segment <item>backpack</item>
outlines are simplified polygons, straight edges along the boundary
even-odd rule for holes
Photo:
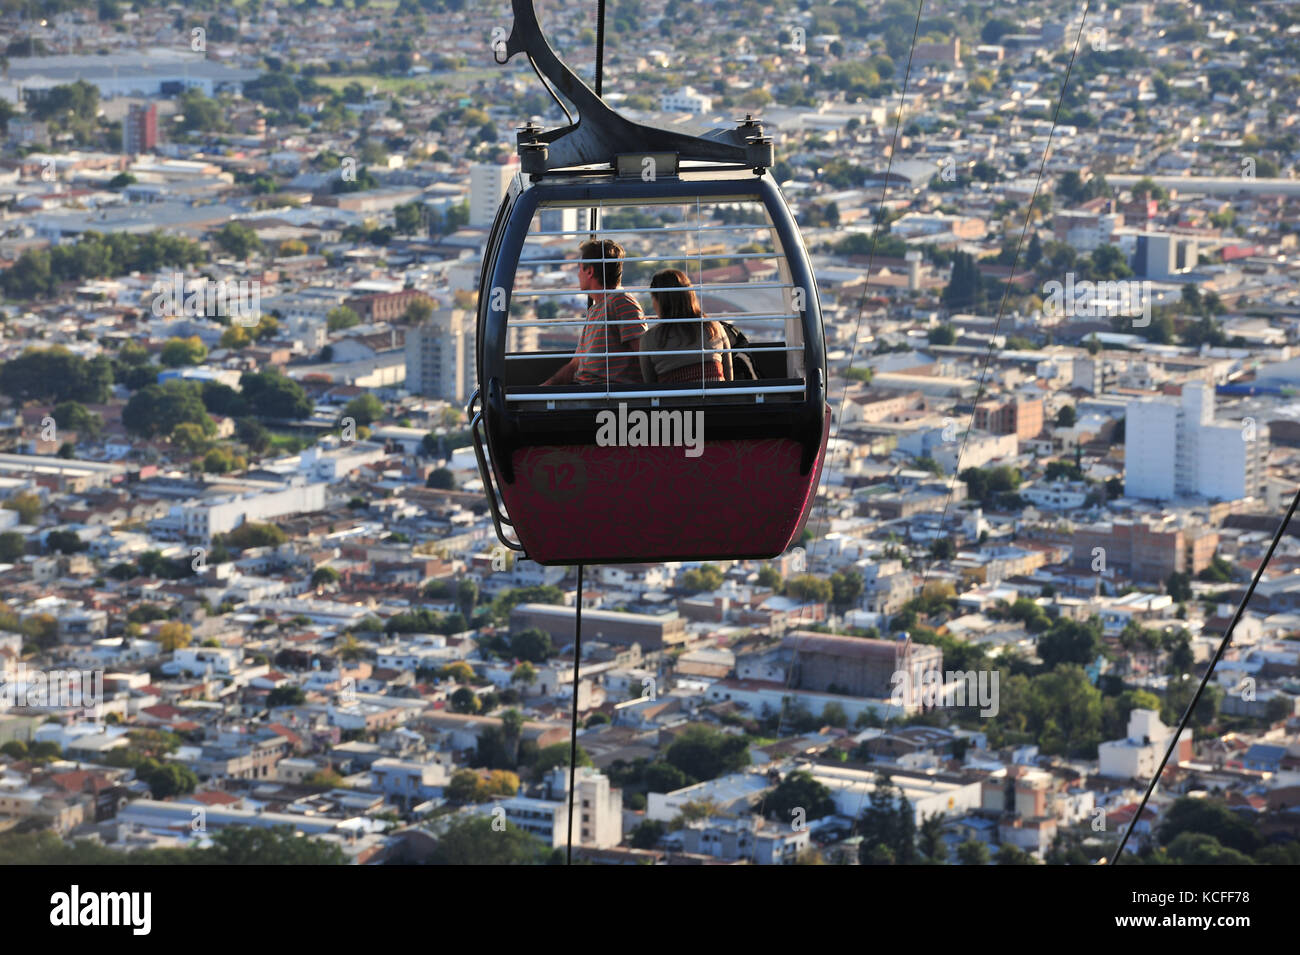
[[[733,380],[759,380],[756,368],[749,354],[745,351],[751,344],[746,335],[733,324],[725,321],[719,321],[727,336],[731,352]]]

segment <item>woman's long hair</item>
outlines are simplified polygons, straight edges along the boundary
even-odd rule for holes
[[[659,319],[670,319],[705,318],[689,279],[684,272],[674,269],[658,271],[651,279],[650,288],[663,290],[650,293]],[[698,341],[698,336],[695,327],[686,322],[675,322],[666,326],[665,335],[671,339]],[[706,342],[725,337],[722,327],[717,321],[704,321],[704,337]]]

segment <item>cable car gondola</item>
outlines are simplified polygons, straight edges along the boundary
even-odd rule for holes
[[[579,110],[578,122],[547,132],[530,122],[518,131],[519,170],[501,202],[484,249],[477,310],[477,388],[467,407],[482,479],[501,543],[542,564],[616,563],[776,557],[796,541],[808,516],[819,480],[830,420],[820,300],[806,246],[770,170],[773,145],[753,119],[696,137],[636,124],[614,112],[559,59],[540,32],[531,0],[513,0],[515,21],[504,59],[521,52]],[[520,347],[519,343],[575,331],[586,322],[554,318],[555,308],[534,306],[574,299],[574,289],[530,285],[544,268],[578,265],[565,255],[583,239],[609,237],[629,248],[625,261],[642,277],[652,264],[686,263],[708,316],[754,332],[753,340],[730,347],[734,359],[742,352],[753,377],[683,383],[540,384],[577,353],[575,347]],[[704,426],[693,450],[673,442],[692,421]],[[642,280],[619,290],[644,300],[652,290]],[[751,239],[738,249],[725,247],[727,236]],[[590,215],[588,229],[574,224],[575,213]],[[711,361],[713,352],[702,347],[691,352]],[[608,441],[617,414],[619,441]]]

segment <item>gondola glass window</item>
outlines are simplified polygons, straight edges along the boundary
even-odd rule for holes
[[[751,402],[803,400],[805,373],[804,334],[800,315],[808,293],[796,285],[766,210],[757,196],[649,202],[549,203],[540,206],[523,243],[508,308],[505,362],[507,400],[514,406],[590,406],[590,402],[635,401],[638,405],[679,395],[706,402]],[[625,325],[640,330],[636,316],[611,308],[607,333],[587,357],[602,379],[600,385],[541,385],[575,356],[587,321],[588,300],[625,294],[641,305],[644,325],[680,325],[693,335],[671,334],[667,347],[641,348],[632,355],[618,349]],[[721,351],[731,355],[732,386],[709,389],[702,374],[695,383],[642,381],[637,357],[675,359],[661,364],[681,365],[686,356],[710,364]],[[621,285],[616,289],[582,291],[579,286],[579,247],[593,237],[612,240],[623,248]],[[653,304],[651,283],[656,273],[673,269],[685,275],[704,317],[659,317]],[[719,349],[705,338],[705,320],[729,323],[744,336]],[[630,365],[637,388],[622,380],[612,392],[609,382]],[[598,225],[593,232],[587,223],[594,207]]]

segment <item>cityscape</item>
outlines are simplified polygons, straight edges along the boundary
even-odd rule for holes
[[[815,279],[821,334],[804,336],[785,275],[796,255],[753,200],[658,201],[655,156],[633,156],[639,200],[586,213],[587,198],[539,210],[518,255],[509,303],[489,304],[499,209],[530,181],[528,131],[574,121],[523,55],[503,63],[513,4],[423,0],[193,2],[8,0],[0,5],[0,856],[2,864],[603,865],[1300,865],[1300,525],[1292,523],[1300,469],[1300,10],[1286,2],[957,2],[953,0],[618,0],[537,4],[542,30],[563,61],[624,118],[688,137],[759,120]],[[474,402],[489,400],[482,353],[498,348],[515,370],[506,387],[539,417],[585,394],[561,365],[582,360],[595,290],[622,288],[651,326],[670,295],[649,261],[681,261],[699,327],[724,325],[725,383],[749,384],[754,414],[822,381],[829,418],[805,497],[776,451],[746,476],[754,502],[712,477],[723,443],[718,406],[599,406],[597,452],[665,452],[663,472],[623,474],[607,495],[593,465],[568,495],[523,481],[509,513],[523,540],[531,510],[551,513],[536,546],[511,547],[493,482],[527,455],[480,460]],[[779,536],[790,545],[771,558],[679,559],[668,518],[697,506],[716,552]],[[617,239],[622,282],[586,285],[589,237]],[[648,331],[627,389],[683,380],[646,357]],[[585,541],[608,559],[569,559]],[[824,373],[803,357],[824,344]]]

